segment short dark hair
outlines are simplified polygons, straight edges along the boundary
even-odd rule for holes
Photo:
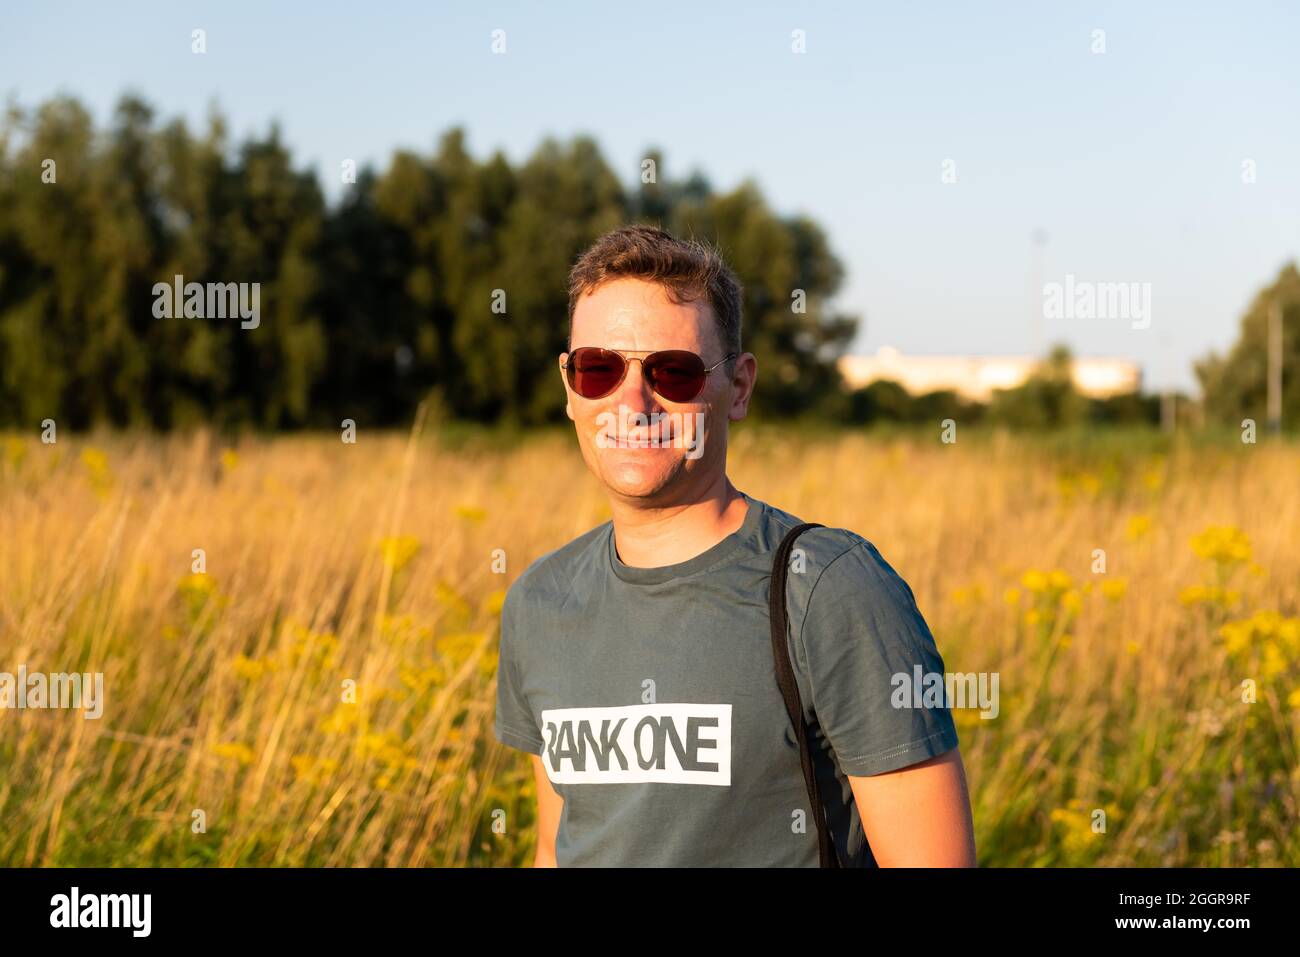
[[[622,278],[635,278],[659,284],[675,304],[705,299],[713,312],[723,355],[741,353],[742,285],[716,249],[694,239],[680,240],[658,226],[634,224],[617,228],[602,236],[582,254],[570,271],[568,283],[568,348],[572,347],[573,316],[579,298],[607,282]],[[733,360],[727,363],[728,372],[735,367]]]

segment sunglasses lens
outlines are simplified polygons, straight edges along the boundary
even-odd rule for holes
[[[585,398],[599,398],[613,391],[622,379],[626,361],[618,353],[590,347],[582,347],[571,353],[568,375],[571,388]]]
[[[645,371],[654,390],[669,401],[686,402],[695,399],[702,390],[706,377],[704,362],[698,355],[687,351],[672,350],[655,353],[645,361]]]

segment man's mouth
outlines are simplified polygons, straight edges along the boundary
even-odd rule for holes
[[[626,432],[604,433],[606,444],[621,448],[647,448],[672,447],[679,439],[678,435],[670,426],[662,429],[637,429]]]
[[[688,450],[688,457],[698,457],[697,447],[703,432],[703,413],[697,413],[689,420],[685,414],[668,414],[620,413],[617,417],[610,413],[603,413],[598,418],[600,426],[595,436],[597,446],[603,448],[636,449],[683,448]]]

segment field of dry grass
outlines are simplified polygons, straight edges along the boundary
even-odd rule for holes
[[[516,865],[532,860],[532,783],[525,757],[492,739],[497,615],[505,587],[529,562],[609,517],[570,435],[448,442],[429,429],[417,443],[401,434],[244,439],[230,448],[211,435],[62,437],[49,446],[32,437],[0,437],[0,671],[104,672],[104,714],[97,721],[63,710],[0,709],[0,865]],[[983,434],[947,446],[928,436],[808,435],[773,427],[733,435],[730,475],[740,488],[808,520],[849,527],[870,539],[911,585],[950,671],[999,673],[1000,714],[986,721],[973,708],[956,715],[972,792],[981,865],[1300,865],[1300,547],[1300,450],[1295,445],[1033,440]]]

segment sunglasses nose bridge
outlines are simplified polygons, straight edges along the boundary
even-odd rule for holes
[[[638,356],[624,356],[624,365],[623,374],[619,383],[618,389],[632,392],[645,402],[654,402],[656,394],[650,377],[647,376],[644,363],[644,357]],[[632,375],[631,367],[634,361],[637,365],[637,380],[630,386]]]

